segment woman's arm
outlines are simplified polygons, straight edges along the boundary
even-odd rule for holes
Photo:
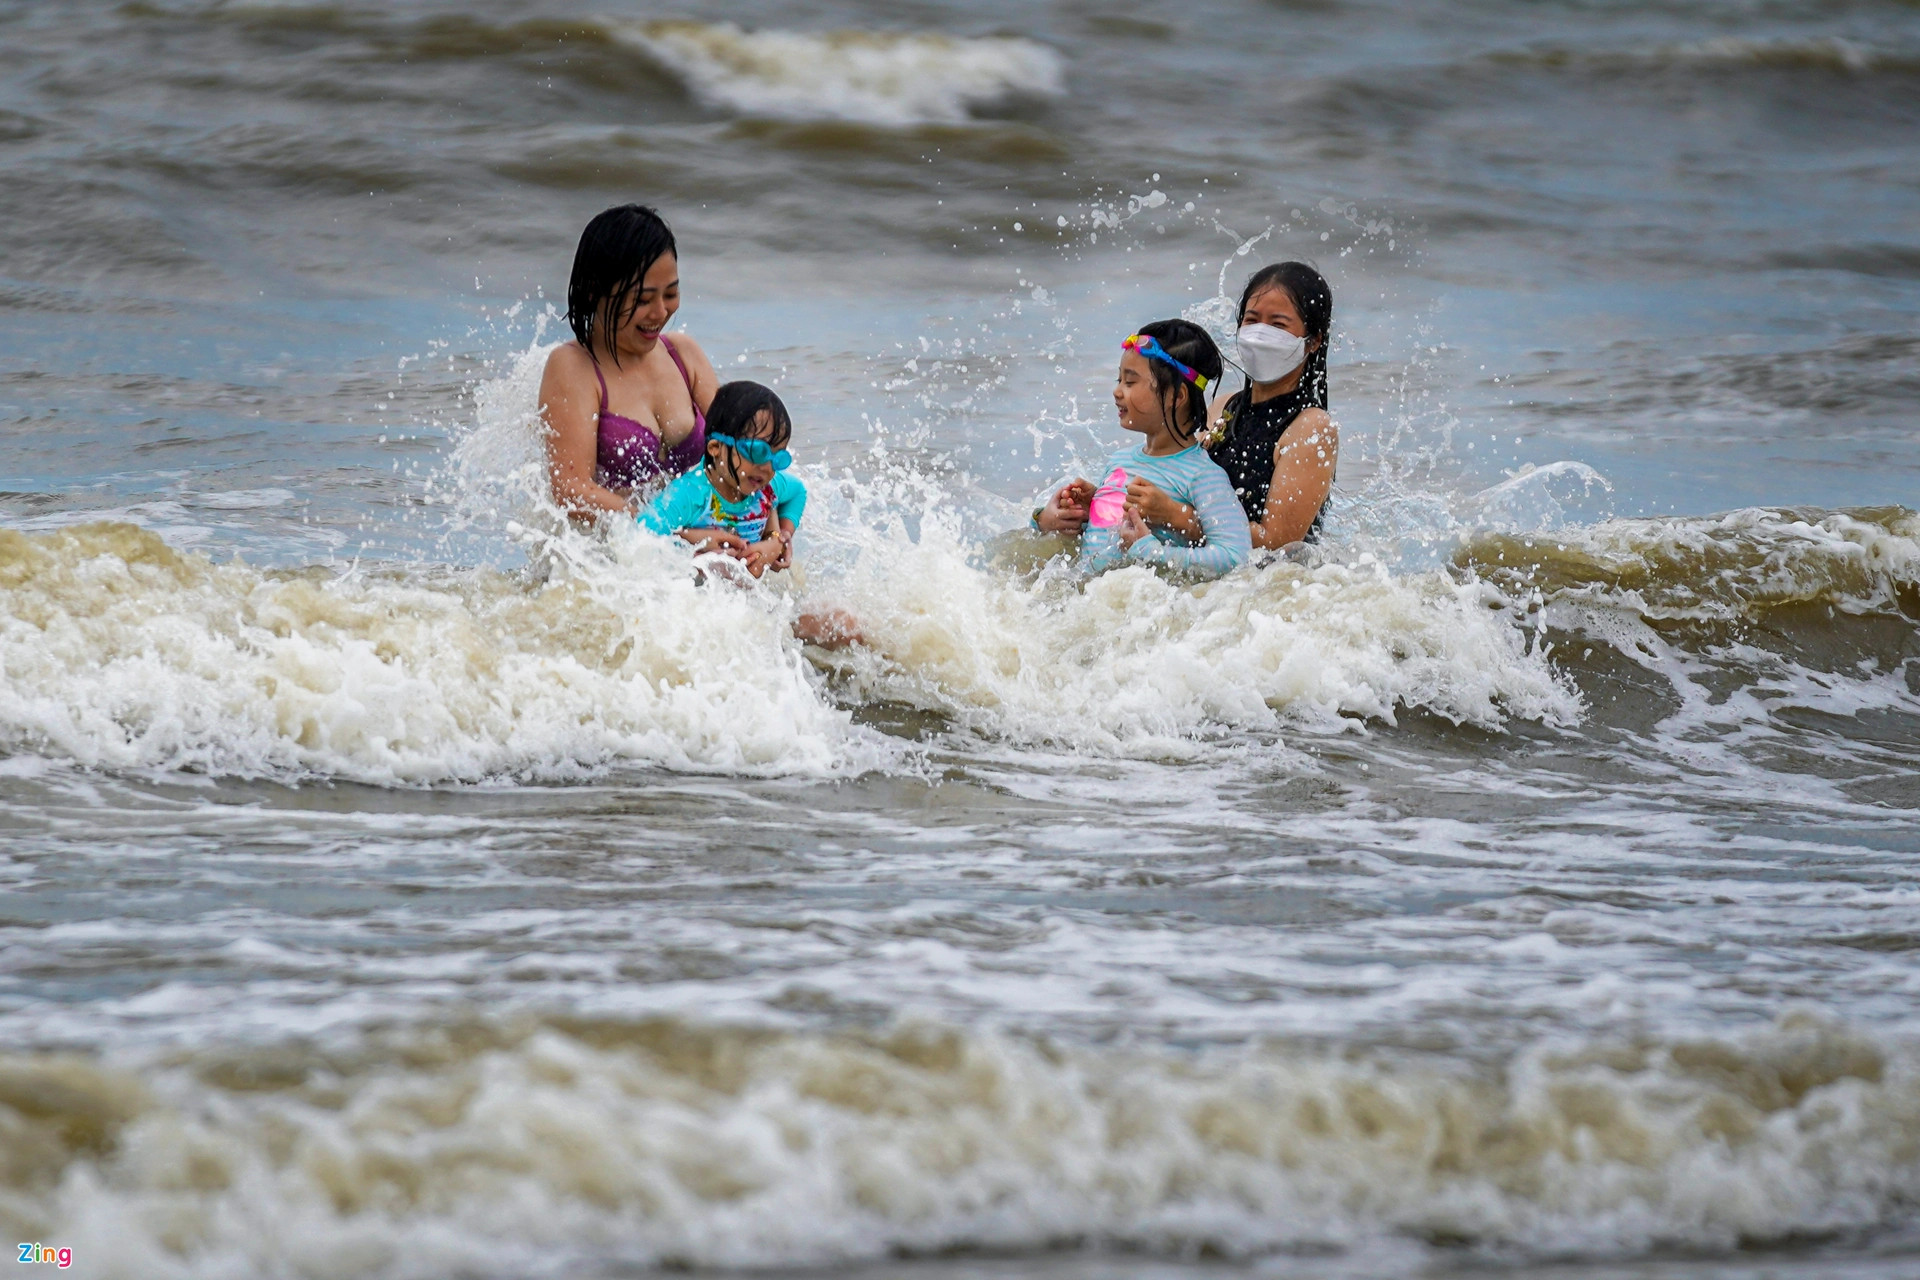
[[[1292,426],[1283,434],[1275,449],[1275,465],[1264,518],[1251,527],[1253,545],[1263,549],[1278,549],[1304,538],[1329,496],[1334,477],[1338,448],[1338,429],[1324,410],[1313,408],[1303,410]]]
[[[568,343],[556,348],[548,357],[540,389],[540,413],[544,426],[551,499],[570,516],[584,520],[610,513],[628,514],[631,510],[627,497],[596,482],[599,391],[591,360],[578,344]]]

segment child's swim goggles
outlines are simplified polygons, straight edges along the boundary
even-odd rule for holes
[[[792,461],[789,451],[783,449],[776,452],[767,441],[754,439],[741,439],[723,434],[710,434],[705,438],[710,442],[719,443],[736,451],[749,463],[755,465],[766,465],[770,463],[776,472],[786,470]]]
[[[1211,381],[1196,370],[1171,356],[1153,337],[1136,333],[1123,340],[1123,349],[1133,351],[1145,358],[1161,360],[1173,367],[1183,379],[1204,391]]]

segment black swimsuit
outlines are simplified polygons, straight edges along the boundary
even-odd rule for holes
[[[1304,378],[1294,390],[1249,406],[1247,388],[1230,397],[1223,411],[1225,424],[1221,438],[1207,449],[1209,456],[1226,472],[1251,524],[1264,519],[1274,470],[1275,451],[1282,436],[1305,409],[1318,407]],[[1303,541],[1318,542],[1330,497],[1317,514]]]

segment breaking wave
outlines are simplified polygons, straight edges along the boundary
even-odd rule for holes
[[[1655,621],[1752,622],[1793,606],[1828,606],[1845,615],[1887,614],[1920,623],[1920,515],[1904,507],[1835,511],[1753,508],[1712,516],[1619,520],[1538,535],[1485,534],[1463,551],[1460,562],[1513,591],[1535,587],[1556,601],[1601,604]]]
[[[879,454],[871,476],[807,475],[815,498],[794,581],[741,590],[698,585],[683,554],[630,531],[601,541],[537,524],[540,466],[527,418],[545,348],[532,347],[506,376],[478,388],[478,416],[437,481],[497,543],[504,528],[537,546],[545,575],[419,565],[271,570],[214,561],[128,524],[0,534],[0,749],[95,765],[409,784],[502,777],[561,780],[624,764],[711,771],[827,775],[916,766],[918,748],[859,722],[865,708],[910,707],[939,729],[1012,744],[1049,744],[1096,757],[1186,759],[1208,742],[1394,720],[1407,710],[1496,731],[1513,720],[1572,727],[1589,713],[1579,684],[1558,662],[1547,626],[1575,611],[1637,660],[1647,623],[1702,651],[1720,635],[1689,641],[1681,624],[1721,628],[1817,607],[1842,631],[1851,617],[1885,617],[1909,637],[1920,614],[1920,516],[1901,508],[1845,512],[1752,511],[1471,535],[1451,564],[1397,568],[1357,548],[1270,563],[1194,587],[1129,567],[1089,581],[1026,535],[985,538],[995,519]],[[850,610],[868,642],[833,655],[801,645],[791,628],[803,611]],[[1836,644],[1830,671],[1862,661],[1859,644]]]
[[[1056,97],[1064,91],[1062,62],[1054,51],[1027,39],[1003,37],[962,38],[943,35],[854,31],[813,33],[773,30],[749,31],[732,24],[673,21],[615,27],[615,35],[641,48],[680,78],[697,97],[712,107],[742,115],[792,120],[839,120],[881,125],[964,122],[977,112],[1018,100]]]
[[[1881,1224],[1909,1211],[1920,1192],[1920,1077],[1911,1051],[1792,1014],[1772,1027],[1733,1037],[1546,1045],[1482,1067],[1272,1045],[1199,1052],[1093,1049],[923,1024],[867,1035],[543,1019],[373,1032],[353,1044],[189,1052],[138,1067],[66,1055],[0,1055],[0,1130],[8,1135],[0,1218],[21,1237],[70,1241],[93,1275],[116,1277],[558,1275],[598,1266],[824,1265],[903,1252],[1089,1244],[1242,1257],[1283,1249],[1347,1249],[1387,1236],[1564,1257],[1775,1242]]]

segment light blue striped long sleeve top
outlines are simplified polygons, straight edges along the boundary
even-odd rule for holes
[[[1169,456],[1151,456],[1137,443],[1110,456],[1101,478],[1119,466],[1131,477],[1143,477],[1195,510],[1205,534],[1205,544],[1190,547],[1172,530],[1156,528],[1129,548],[1121,547],[1117,528],[1087,528],[1081,540],[1084,566],[1097,573],[1124,563],[1158,564],[1193,573],[1218,577],[1250,558],[1252,547],[1249,523],[1225,472],[1196,444]]]

